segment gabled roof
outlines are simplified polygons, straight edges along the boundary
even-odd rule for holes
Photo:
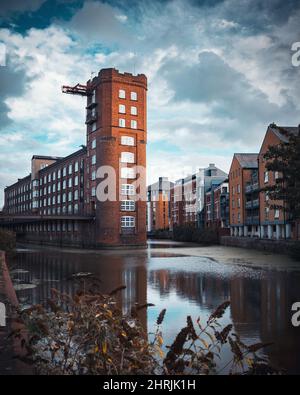
[[[234,155],[237,160],[242,168],[247,168],[249,169],[258,168],[258,154],[256,153],[235,153]]]
[[[296,135],[294,136],[300,135],[300,125],[296,127],[282,126],[278,126],[274,123],[269,125],[268,129],[272,131],[280,140],[287,143],[289,140],[289,136],[292,135]]]

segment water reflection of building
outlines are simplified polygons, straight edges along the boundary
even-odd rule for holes
[[[149,274],[149,281],[155,288],[159,289],[160,294],[165,295],[174,292],[184,299],[189,299],[202,306],[204,305],[209,308],[214,309],[221,303],[229,298],[229,288],[227,283],[222,278],[215,276],[207,276],[199,273],[182,271],[178,272],[171,272],[170,270],[163,270],[151,271]]]
[[[161,297],[174,293],[181,298],[197,303],[199,307],[208,309],[212,312],[219,304],[226,300],[231,300],[231,316],[235,330],[246,343],[261,342],[273,342],[274,344],[264,350],[273,366],[286,369],[291,373],[300,373],[300,330],[291,326],[291,307],[294,302],[300,300],[300,273],[293,273],[278,271],[263,272],[262,278],[239,274],[226,278],[218,276],[212,273],[199,273],[182,271],[161,270],[149,272],[149,281],[152,287],[158,290]]]
[[[258,333],[262,342],[273,342],[273,345],[265,349],[265,351],[269,357],[272,364],[277,367],[283,367],[291,373],[299,373],[300,369],[300,333],[299,329],[293,327],[291,323],[291,307],[294,302],[300,298],[299,282],[300,278],[300,273],[279,272],[275,272],[268,273],[268,277],[258,280],[251,280],[241,278],[231,281],[231,308],[232,318],[237,332],[241,333],[245,332],[245,324],[251,324],[253,329]]]
[[[37,288],[18,291],[19,298],[27,304],[34,304],[44,302],[51,296],[51,288],[54,288],[61,292],[73,295],[78,287],[78,282],[72,280],[72,274],[82,272],[89,272],[99,279],[99,291],[103,293],[108,293],[120,285],[126,285],[126,289],[117,294],[117,302],[124,313],[129,313],[136,303],[141,305],[147,303],[147,286],[146,257],[145,253],[137,257],[127,256],[115,254],[113,255],[97,255],[64,253],[48,251],[42,252],[22,253],[18,254],[13,263],[13,267],[27,272],[15,272],[14,276],[15,280],[22,283],[37,284]],[[138,314],[144,328],[147,330],[147,313],[146,309],[141,309]]]

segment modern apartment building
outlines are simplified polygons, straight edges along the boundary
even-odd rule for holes
[[[155,183],[148,186],[147,213],[147,231],[150,232],[158,230],[168,230],[170,227],[170,191],[174,184],[169,181],[167,177],[159,177],[159,181]]]
[[[171,227],[189,224],[193,226],[202,228],[205,224],[205,193],[214,185],[218,185],[229,177],[225,172],[215,166],[215,164],[209,164],[209,166],[205,168],[201,168],[194,174],[182,179],[176,181],[172,190],[171,191]]]
[[[264,156],[270,146],[274,146],[282,142],[288,143],[290,134],[298,135],[300,131],[298,127],[281,127],[274,124],[270,124],[267,129],[261,148],[258,154],[234,154],[229,175],[230,205],[230,228],[231,236],[248,237],[254,237],[270,239],[287,239],[291,238],[295,239],[299,238],[300,232],[300,227],[299,222],[292,221],[285,209],[275,208],[271,206],[284,206],[282,201],[271,201],[267,192],[263,190],[268,186],[273,186],[282,176],[276,172],[268,171],[266,167],[267,162]]]
[[[73,87],[64,87],[64,92],[80,94],[87,97],[86,110],[86,145],[80,150],[64,158],[33,155],[32,159],[31,174],[5,189],[5,203],[0,225],[17,231],[18,235],[29,241],[66,245],[102,247],[133,245],[146,245],[146,186],[145,171],[146,167],[147,111],[146,103],[147,81],[146,76],[142,74],[135,76],[129,73],[121,73],[115,69],[102,69],[97,76],[88,81],[86,85],[77,85]]]
[[[229,235],[229,186],[228,179],[218,185],[213,185],[210,190],[206,192],[205,199],[205,227],[214,229],[218,230],[220,235]]]

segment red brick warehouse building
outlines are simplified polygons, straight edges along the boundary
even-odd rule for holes
[[[0,226],[15,230],[24,240],[50,244],[71,245],[83,247],[129,246],[146,245],[146,182],[142,171],[136,171],[136,167],[146,169],[147,117],[147,77],[142,74],[135,76],[129,73],[121,73],[115,69],[102,69],[97,76],[88,81],[86,85],[77,85],[73,87],[62,87],[65,93],[79,94],[87,97],[86,134],[86,146],[65,158],[49,157],[35,155],[32,159],[32,169],[31,174],[5,189],[5,203],[0,221]],[[115,176],[115,199],[103,201],[98,200],[99,183],[106,180],[111,170]]]

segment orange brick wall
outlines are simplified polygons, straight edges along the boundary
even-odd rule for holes
[[[267,186],[271,186],[275,184],[275,175],[273,171],[269,171],[269,182],[267,183],[264,182],[267,161],[264,159],[264,155],[268,150],[269,146],[279,145],[280,141],[279,139],[272,131],[268,130],[265,136],[259,155],[259,179],[260,187],[263,188]],[[282,202],[277,202],[269,200],[267,203],[265,197],[265,192],[261,192],[259,197],[260,201],[260,218],[262,223],[265,222],[283,221],[284,217],[283,210],[280,209],[279,218],[274,218],[275,210],[270,208],[268,218],[266,218],[265,212],[265,208],[273,204],[282,204]]]
[[[121,245],[125,244],[142,245],[146,244],[146,200],[136,202],[136,212],[120,212],[119,189],[119,179],[120,175],[119,168],[121,152],[132,152],[135,156],[135,164],[124,164],[124,167],[131,167],[136,165],[146,167],[146,147],[147,133],[146,116],[147,112],[146,103],[147,80],[144,75],[133,76],[127,73],[122,74],[114,69],[103,69],[92,81],[88,81],[88,85],[96,89],[96,100],[98,104],[97,130],[92,133],[90,125],[87,127],[88,141],[88,161],[90,173],[101,166],[112,166],[116,172],[116,184],[117,201],[98,202],[95,198],[96,212],[97,242],[101,245]],[[126,236],[121,233],[121,218],[124,215],[134,216],[136,225],[134,233]],[[121,135],[134,137],[136,146],[127,146],[121,145]],[[97,142],[94,150],[96,154],[96,165],[92,165],[91,160],[93,152],[91,144],[95,137]],[[124,104],[126,108],[126,114],[119,114],[119,104]],[[119,88],[126,91],[126,99],[119,98]],[[137,92],[137,101],[130,100],[130,91]],[[137,107],[137,115],[130,115],[130,106]],[[90,183],[90,189],[97,186],[101,180],[97,179]],[[137,129],[131,129],[130,120],[137,120]],[[126,127],[119,127],[119,118],[125,119]],[[123,182],[130,184],[136,180],[128,180]],[[142,184],[146,194],[145,180]]]

